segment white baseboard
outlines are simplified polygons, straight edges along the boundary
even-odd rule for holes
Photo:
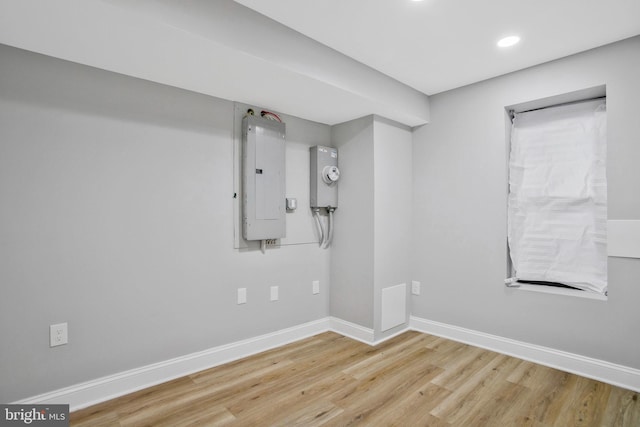
[[[411,316],[409,328],[401,330],[376,342],[374,330],[334,317],[329,317],[267,334],[138,368],[24,399],[13,403],[22,404],[69,404],[71,412],[77,410],[180,377],[246,357],[328,331],[332,331],[369,345],[375,345],[400,334],[409,329],[443,337],[577,374],[636,391],[640,391],[640,370],[557,350]]]
[[[375,333],[373,329],[364,327],[363,326],[334,317],[330,317],[330,330],[349,338],[359,341],[368,345],[375,346],[382,343],[403,333],[411,329],[404,323],[405,327],[389,335],[379,339],[375,340]]]
[[[378,339],[373,342],[369,343],[370,345],[375,346],[376,346],[395,337],[404,333],[411,330],[411,329],[407,323],[405,323],[400,326],[404,326],[400,329],[399,329],[391,334],[384,337]]]
[[[374,345],[374,330],[334,317],[329,317],[330,325],[330,330],[342,335],[369,345]]]
[[[198,352],[104,377],[14,402],[18,404],[69,404],[71,412],[148,387],[255,354],[312,336],[330,330],[330,318],[325,318],[271,333]]]
[[[531,344],[451,325],[411,316],[410,321],[411,330],[427,333],[522,359],[597,380],[627,389],[640,392],[640,370],[608,362],[550,348]]]

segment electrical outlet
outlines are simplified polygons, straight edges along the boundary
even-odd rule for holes
[[[319,294],[320,292],[320,282],[316,280],[312,282],[312,288],[313,294]]]
[[[270,301],[277,301],[279,298],[279,287],[277,286],[271,286],[270,289]]]
[[[58,324],[50,325],[50,347],[53,347],[68,344],[68,327],[67,323]]]
[[[245,304],[247,301],[247,292],[246,288],[238,288],[237,293],[237,304]]]
[[[421,286],[420,282],[416,281],[412,281],[412,294],[415,295],[420,295],[421,290]]]

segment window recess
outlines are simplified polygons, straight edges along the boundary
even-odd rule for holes
[[[606,97],[513,113],[510,137],[508,214],[508,245],[512,277],[505,282],[512,287],[522,283],[538,286],[561,286],[607,295],[607,200],[606,165]]]

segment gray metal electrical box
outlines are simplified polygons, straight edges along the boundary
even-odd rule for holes
[[[285,124],[255,116],[250,115],[243,117],[242,126],[243,189],[243,237],[247,240],[258,240],[275,239],[285,237],[286,228],[285,223]]]
[[[328,207],[336,208],[338,205],[338,193],[337,182],[339,178],[338,161],[338,152],[336,148],[321,146],[315,146],[310,148],[310,202],[311,208]]]

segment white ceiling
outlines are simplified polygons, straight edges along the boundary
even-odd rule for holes
[[[525,68],[640,34],[640,0],[427,0],[420,2],[404,0],[237,0],[236,1],[420,91],[429,95]],[[496,45],[498,38],[517,33],[522,39],[519,45],[506,49],[499,49]]]
[[[232,0],[44,0],[0,0],[0,43],[67,60],[143,79],[276,111],[327,124],[335,124],[372,114],[377,114],[410,126],[423,124],[429,121],[429,101],[426,95],[395,80]]]
[[[527,67],[640,34],[640,0],[426,0],[422,2],[407,0],[55,0],[0,0],[0,43],[95,67],[188,90],[240,102],[328,124],[336,124],[374,113],[412,127],[429,122],[429,95]],[[523,42],[504,51],[494,45],[499,37],[516,32]]]

